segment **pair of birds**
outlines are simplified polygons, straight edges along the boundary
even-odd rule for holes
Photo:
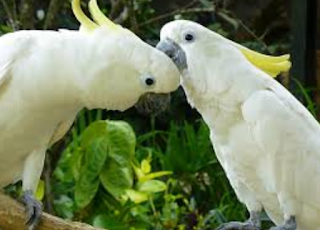
[[[170,22],[161,29],[161,39],[156,49],[145,43],[130,31],[112,23],[98,8],[96,0],[90,0],[89,7],[94,21],[88,18],[81,9],[79,0],[72,0],[73,12],[81,24],[80,31],[21,31],[3,35],[0,40],[0,186],[3,187],[17,180],[23,180],[23,201],[26,207],[28,229],[35,229],[41,213],[41,206],[33,195],[37,186],[43,166],[46,149],[62,137],[72,124],[78,112],[85,107],[90,109],[97,108],[123,111],[133,106],[140,97],[148,93],[169,93],[177,89],[180,83],[184,89],[190,104],[198,110],[211,130],[210,138],[218,158],[226,173],[228,178],[240,201],[246,205],[250,214],[249,220],[245,222],[232,222],[222,225],[220,229],[227,230],[234,229],[243,230],[260,229],[259,213],[264,209],[276,225],[272,230],[315,230],[320,228],[320,126],[306,108],[280,84],[271,77],[290,68],[289,56],[271,57],[254,52],[217,34],[194,22],[182,20]]]

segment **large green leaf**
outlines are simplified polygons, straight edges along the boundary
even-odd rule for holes
[[[111,150],[110,155],[113,155],[115,159],[119,156],[124,158],[129,159],[133,158],[135,154],[136,139],[135,134],[132,128],[127,122],[121,121],[107,121],[108,125],[107,129],[108,137],[109,142],[112,147]],[[117,160],[120,161],[121,159]]]
[[[133,175],[130,163],[134,157],[135,153],[136,138],[133,130],[129,124],[123,121],[98,121],[93,123],[85,130],[81,136],[81,148],[85,151],[85,155],[81,159],[80,174],[76,185],[75,194],[78,206],[83,207],[89,204],[94,197],[99,186],[99,177],[104,187],[114,198],[119,199],[122,194],[124,194],[125,190],[131,188],[133,183]]]
[[[130,163],[129,162],[125,165],[126,164],[121,164],[113,159],[109,157],[103,169],[100,174],[100,180],[102,183],[104,187],[114,198],[119,199],[121,195],[125,194],[125,190],[129,189],[132,187],[133,183],[133,174]]]
[[[76,181],[80,179],[79,178],[81,174],[81,170],[83,158],[84,154],[85,156],[85,152],[81,147],[77,147],[73,152],[73,155],[70,162],[71,165],[71,169],[73,176]]]
[[[127,122],[121,121],[112,121],[109,120],[105,121],[98,121],[93,123],[86,129],[82,135],[81,140],[81,145],[85,150],[91,142],[98,138],[107,138],[109,145],[112,146],[112,150],[113,150],[111,154],[116,155],[114,156],[120,155],[127,158],[132,158],[135,154],[136,139],[135,134],[131,126]]]
[[[81,180],[76,184],[75,191],[75,200],[78,208],[82,208],[87,206],[92,200],[97,192],[99,187],[99,181],[96,177],[95,179],[91,181]]]
[[[85,161],[84,159],[83,165],[80,169],[80,174],[79,179],[76,183],[75,192],[75,199],[77,203],[78,207],[84,207],[88,205],[94,197],[98,189],[99,185],[99,175],[104,165],[107,158],[108,152],[108,148],[107,141],[103,138],[99,138],[91,142],[91,143],[86,150]]]
[[[108,135],[109,153],[108,158],[100,175],[100,179],[104,187],[114,198],[118,199],[124,194],[126,190],[131,188],[133,184],[133,174],[131,166],[131,162],[134,157],[135,153],[136,138],[134,132],[129,124],[125,122],[121,121],[108,121],[107,134]]]
[[[98,121],[94,122],[85,130],[81,136],[81,145],[83,149],[87,149],[91,142],[96,140],[97,138],[106,137],[107,135],[107,133],[108,121]]]

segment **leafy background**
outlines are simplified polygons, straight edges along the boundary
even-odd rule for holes
[[[44,170],[39,188],[38,198],[42,200],[46,211],[63,218],[87,222],[93,225],[112,230],[176,229],[181,230],[202,229],[211,229],[228,220],[245,220],[248,214],[244,206],[238,202],[215,156],[209,138],[208,129],[197,112],[187,104],[183,91],[180,89],[171,95],[171,103],[169,108],[163,108],[162,113],[147,115],[135,107],[123,113],[101,110],[81,111],[74,125],[65,137],[48,151]],[[129,28],[150,44],[155,45],[159,39],[159,32],[163,24],[174,19],[188,19],[196,21],[217,32],[248,47],[265,53],[276,54],[288,53],[290,48],[290,0],[194,0],[190,1],[178,0],[99,0],[100,7],[112,20]],[[70,1],[60,0],[0,0],[0,34],[22,29],[57,29],[61,28],[78,29],[78,24],[71,12]],[[306,88],[297,81],[293,81],[298,87],[294,93],[304,98],[310,111],[316,114],[317,110],[312,93],[315,88]],[[7,187],[7,192],[14,196],[19,196],[20,184]],[[290,78],[287,74],[277,79],[287,87]],[[266,216],[261,215],[265,225],[271,224]],[[82,0],[83,8],[87,11],[87,1]]]

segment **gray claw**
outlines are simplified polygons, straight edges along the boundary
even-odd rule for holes
[[[40,220],[42,212],[42,204],[34,198],[32,191],[25,191],[22,197],[22,202],[25,206],[26,214],[26,224],[28,228],[28,230],[34,230],[37,226]]]
[[[220,225],[216,230],[260,230],[261,226],[260,218],[259,215],[260,215],[259,212],[252,212],[254,211],[250,212],[250,217],[247,221],[243,222],[231,222]]]
[[[248,221],[246,222],[231,222],[220,225],[216,230],[260,230],[260,227],[253,224],[252,222]]]
[[[293,216],[292,216],[281,225],[275,227],[271,227],[270,230],[295,230],[297,229],[295,217]]]

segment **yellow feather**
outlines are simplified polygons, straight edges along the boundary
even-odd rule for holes
[[[238,46],[240,50],[247,59],[254,65],[258,68],[270,75],[270,76],[275,77],[282,72],[287,72],[291,68],[290,55],[272,56],[258,53],[242,46],[238,45]]]
[[[96,0],[91,0],[89,3],[89,9],[92,16],[96,23],[98,23],[100,26],[103,25],[107,26],[112,29],[116,29],[115,30],[119,28],[119,26],[114,23],[101,12],[101,10],[100,10]]]
[[[72,9],[74,14],[77,19],[81,24],[82,27],[86,29],[85,30],[91,31],[97,28],[99,26],[95,23],[89,18],[85,15],[81,8],[80,4],[80,0],[72,0]]]

